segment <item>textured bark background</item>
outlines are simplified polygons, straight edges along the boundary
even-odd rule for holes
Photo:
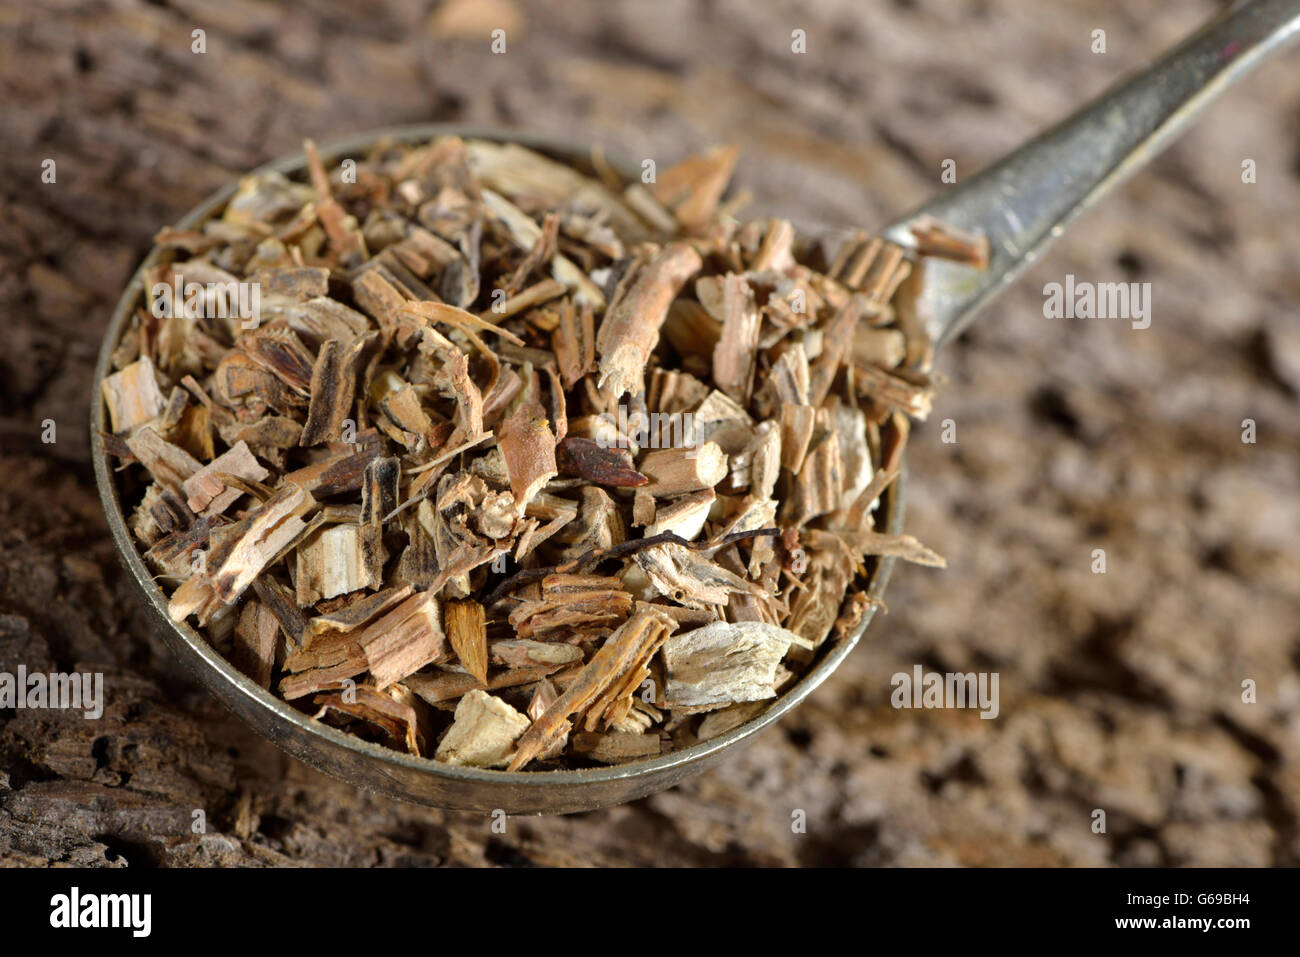
[[[316,774],[249,732],[185,675],[149,633],[107,536],[89,467],[85,424],[93,357],[115,298],[156,231],[234,175],[300,145],[383,125],[437,119],[539,128],[664,163],[721,140],[745,147],[738,177],[761,209],[813,223],[879,224],[937,189],[945,158],[966,176],[1186,33],[1217,8],[1204,0],[904,0],[488,2],[72,0],[34,4],[0,3],[0,367],[0,669],[104,670],[108,708],[99,722],[55,711],[0,711],[0,861],[13,864],[1300,864],[1300,324],[1300,69],[1276,62],[1229,95],[1190,135],[1088,219],[940,361],[949,382],[911,453],[910,529],[950,559],[946,572],[904,567],[862,646],[811,701],[719,771],[632,806],[562,818],[514,818],[500,835],[481,817],[402,806]],[[971,711],[894,711],[888,678],[919,663],[929,669],[998,671],[1002,714],[987,722]],[[1122,321],[1044,319],[1041,287],[1064,278],[1153,283],[1153,325],[1138,332]],[[507,30],[507,53],[491,55],[488,33]],[[807,54],[791,54],[791,30],[806,30]],[[1106,549],[1108,573],[1091,573],[1092,549]],[[1257,422],[1258,444],[1242,444],[1242,419]],[[57,443],[40,442],[41,420],[56,420]],[[1094,808],[1107,811],[1107,834],[1090,832]],[[1095,28],[1107,30],[1107,53],[1089,51]],[[1258,682],[1258,703],[1240,701],[1245,678]],[[43,159],[57,161],[57,183],[41,183]],[[206,837],[188,828],[197,808],[207,813]],[[1257,162],[1258,183],[1242,184],[1244,158]],[[806,812],[807,834],[791,833],[792,810]],[[956,422],[957,444],[939,440],[945,418]],[[206,30],[206,53],[190,52],[196,28]]]

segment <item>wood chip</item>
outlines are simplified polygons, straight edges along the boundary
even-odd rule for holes
[[[558,474],[555,456],[556,441],[541,407],[534,403],[521,405],[514,415],[501,426],[498,439],[505,462],[516,507],[521,513],[545,484]]]
[[[465,694],[456,708],[454,723],[439,743],[434,758],[450,765],[489,768],[504,767],[510,763],[515,750],[515,743],[530,726],[529,719],[498,698],[476,689]]]
[[[596,349],[599,355],[597,387],[609,390],[615,399],[629,393],[644,393],[644,374],[650,354],[658,341],[660,329],[668,315],[669,306],[687,280],[703,266],[699,255],[690,245],[675,243],[667,246],[640,270],[635,281],[625,294],[612,304],[597,334]]]
[[[161,414],[165,407],[165,400],[159,387],[154,365],[148,356],[144,356],[117,372],[106,377],[101,383],[101,390],[109,412],[111,427],[114,433],[128,433]]]
[[[666,640],[663,650],[667,677],[665,696],[667,706],[672,709],[711,709],[731,704],[774,697],[775,669],[796,637],[786,630],[774,625],[757,622],[718,622]]]
[[[269,688],[275,657],[276,644],[280,631],[279,623],[266,605],[256,601],[246,603],[241,611],[238,624],[235,629],[235,639],[231,662],[252,680],[264,688]]]
[[[448,602],[444,610],[446,631],[450,642],[462,666],[481,683],[486,683],[488,662],[487,639],[484,608],[479,602],[471,600],[458,600]]]

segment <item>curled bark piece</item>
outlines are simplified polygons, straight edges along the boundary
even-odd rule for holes
[[[609,307],[597,335],[596,348],[600,357],[598,387],[609,390],[616,399],[627,393],[644,393],[644,377],[649,356],[658,341],[660,329],[667,317],[670,304],[687,280],[701,268],[702,260],[694,248],[682,243],[668,245],[644,267],[627,293]]]

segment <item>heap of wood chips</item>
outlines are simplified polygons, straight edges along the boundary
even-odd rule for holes
[[[536,770],[645,759],[723,733],[755,716],[807,669],[828,637],[861,621],[873,556],[893,555],[932,565],[943,561],[911,538],[878,532],[879,498],[896,476],[911,417],[929,411],[931,347],[909,307],[920,270],[898,245],[862,236],[836,243],[799,240],[788,221],[739,222],[721,201],[737,155],[724,148],[679,163],[650,184],[627,184],[598,162],[593,176],[519,146],[445,138],[420,146],[381,143],[369,157],[327,173],[309,142],[309,185],[274,174],[245,179],[223,213],[196,230],[160,232],[161,263],[146,277],[144,298],[101,390],[113,425],[105,446],[123,461],[135,508],[129,523],[179,622],[192,618],[243,673],[321,720],[449,764]],[[917,233],[920,253],[978,260],[979,246],[938,226]],[[179,280],[209,289],[168,312],[153,300]],[[238,316],[237,282],[258,284],[260,323]]]

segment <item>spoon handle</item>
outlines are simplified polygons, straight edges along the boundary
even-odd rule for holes
[[[982,270],[946,261],[928,260],[920,308],[936,346],[954,337],[972,321],[980,309],[1038,258],[1079,214],[1086,210],[1136,170],[1145,165],[1227,88],[1300,34],[1300,0],[1240,0],[1148,68],[1126,80],[971,179],[951,188],[886,228],[885,236],[905,246],[915,246],[911,225],[927,214],[956,227],[985,233],[990,243],[988,269]]]

